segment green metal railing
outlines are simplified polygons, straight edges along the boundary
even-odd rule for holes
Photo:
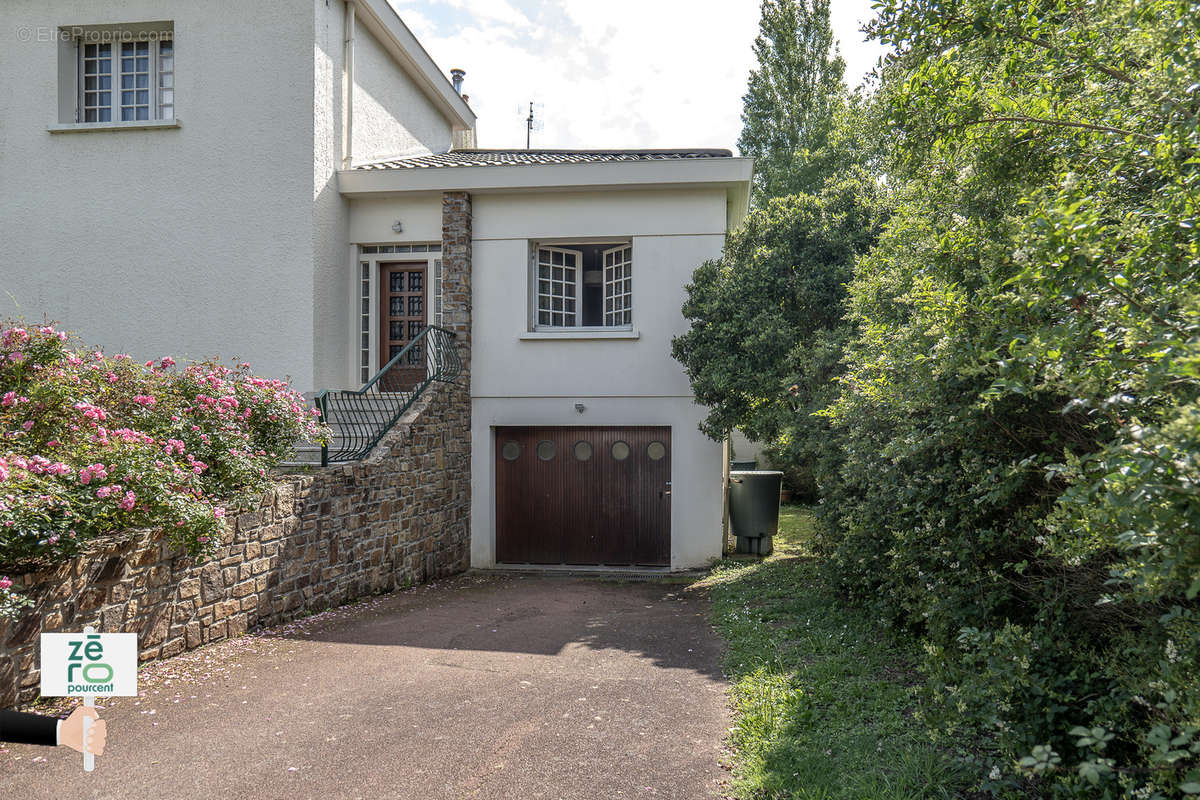
[[[436,326],[427,326],[359,390],[323,390],[314,399],[322,419],[334,434],[321,448],[321,465],[354,461],[364,458],[420,396],[433,381],[453,382],[463,368],[455,346],[456,333]]]

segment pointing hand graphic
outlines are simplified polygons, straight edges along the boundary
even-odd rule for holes
[[[87,734],[87,751],[94,755],[103,755],[106,739],[106,722],[100,719],[98,714],[94,708],[81,706],[75,709],[62,724],[60,735],[60,744],[67,746],[81,753],[85,752],[83,738],[84,718],[88,716],[92,721]]]

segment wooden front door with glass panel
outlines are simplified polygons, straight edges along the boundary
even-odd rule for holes
[[[379,289],[380,304],[379,323],[380,344],[378,357],[380,370],[384,367],[420,334],[426,326],[426,262],[408,263],[387,262],[380,264]],[[382,377],[380,388],[384,391],[409,391],[426,379],[425,342],[413,346],[406,356]]]

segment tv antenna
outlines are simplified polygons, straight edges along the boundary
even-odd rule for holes
[[[528,106],[528,115],[525,120],[526,126],[527,139],[526,150],[531,149],[531,136],[532,132],[536,131],[540,132],[544,130],[544,122],[542,118],[544,111],[544,104],[535,102],[531,100]],[[523,109],[519,106],[518,113],[522,113]]]

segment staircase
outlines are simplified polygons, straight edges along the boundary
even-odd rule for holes
[[[286,468],[309,467],[362,460],[434,381],[451,382],[461,373],[462,365],[456,350],[454,332],[437,326],[427,326],[376,374],[368,383],[358,390],[323,390],[313,400],[331,434],[327,442],[320,444],[298,443],[291,458],[279,465]],[[396,375],[403,375],[406,386],[400,384]]]

